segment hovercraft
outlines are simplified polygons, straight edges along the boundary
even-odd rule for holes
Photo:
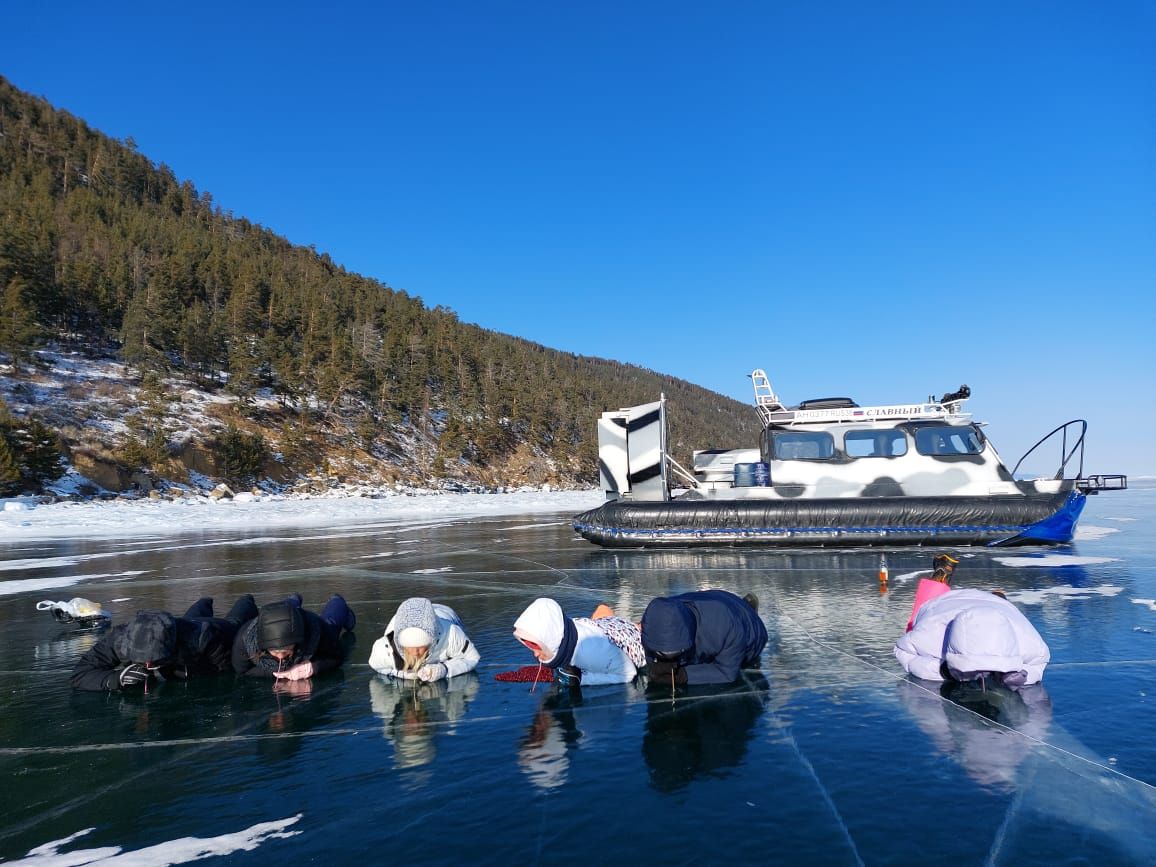
[[[1088,494],[1127,488],[1126,475],[1083,475],[1084,419],[1069,420],[1038,441],[1009,472],[982,428],[961,406],[971,395],[967,386],[921,403],[863,407],[848,398],[825,398],[787,407],[780,402],[763,370],[752,372],[756,408],[763,423],[759,447],[694,451],[692,471],[686,470],[667,453],[665,400],[603,413],[598,422],[600,480],[607,502],[574,518],[574,530],[593,543],[612,548],[721,546],[808,547],[1019,545],[1050,545],[1070,543]],[[1028,456],[1050,441],[1060,446],[1060,469],[1048,478],[1018,479],[1015,472]]]

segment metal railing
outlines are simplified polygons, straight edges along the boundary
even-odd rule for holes
[[[1069,463],[1078,452],[1079,457],[1077,473],[1073,478],[1083,478],[1084,443],[1087,425],[1086,421],[1082,419],[1074,419],[1059,426],[1038,441],[1026,451],[1016,464],[1011,473],[1013,477],[1026,459],[1039,447],[1056,435],[1060,434],[1061,460],[1059,468],[1053,478],[1057,480],[1064,479],[1066,470]],[[1078,436],[1071,434],[1075,440],[1070,450],[1068,449],[1069,429],[1077,425],[1079,429]]]

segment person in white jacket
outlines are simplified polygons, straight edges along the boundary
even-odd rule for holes
[[[952,590],[926,602],[918,611],[911,629],[895,643],[894,654],[906,671],[920,679],[942,681],[949,677],[958,681],[970,681],[989,676],[1011,688],[1039,683],[1050,657],[1050,650],[1041,636],[1015,605],[995,593],[974,589]]]
[[[549,598],[538,598],[517,619],[514,626],[514,636],[533,653],[540,663],[552,669],[558,682],[564,685],[594,685],[630,682],[635,678],[644,658],[637,626],[622,618],[606,617],[596,620],[588,618],[567,618],[556,601]]]
[[[451,607],[421,597],[415,597],[403,601],[387,625],[383,636],[374,643],[369,660],[370,666],[380,673],[395,678],[431,682],[473,671],[479,662],[480,654],[465,632],[460,619]]]

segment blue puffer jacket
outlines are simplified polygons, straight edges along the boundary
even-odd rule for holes
[[[743,666],[756,664],[767,641],[767,631],[757,613],[746,601],[731,593],[721,590],[706,590],[655,599],[650,602],[642,617],[642,642],[649,654],[683,652],[679,662],[685,669],[688,684],[730,683],[736,680]]]

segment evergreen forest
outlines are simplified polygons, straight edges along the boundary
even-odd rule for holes
[[[759,425],[753,408],[686,382],[632,365],[566,353],[460,321],[454,313],[347,270],[323,253],[290,243],[265,227],[221,210],[208,193],[137,151],[132,139],[116,140],[0,79],[0,357],[10,380],[35,375],[40,351],[49,346],[126,363],[143,395],[123,411],[127,431],[94,441],[79,422],[65,423],[58,406],[53,413],[0,408],[0,487],[34,489],[79,450],[101,450],[103,459],[155,479],[179,477],[182,470],[171,434],[181,404],[176,382],[232,399],[198,445],[216,476],[234,483],[312,475],[344,454],[346,473],[419,482],[453,479],[503,483],[524,481],[527,461],[548,468],[538,481],[589,486],[597,482],[596,416],[601,411],[668,397],[671,452],[686,465],[692,448],[755,445]]]

